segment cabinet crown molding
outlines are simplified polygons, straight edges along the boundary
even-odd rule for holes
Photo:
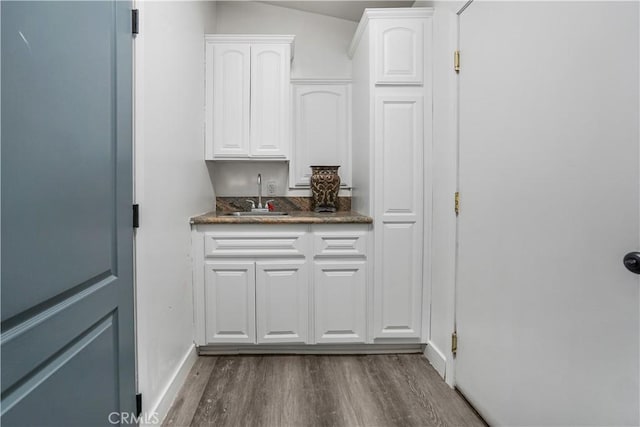
[[[265,44],[291,44],[291,58],[293,60],[295,43],[295,35],[271,35],[249,34],[205,34],[205,42],[229,43],[230,44],[236,43]]]
[[[348,50],[348,55],[350,59],[352,59],[364,32],[370,20],[377,19],[417,18],[423,18],[432,17],[434,13],[434,9],[431,7],[418,7],[414,8],[369,8],[365,9]]]

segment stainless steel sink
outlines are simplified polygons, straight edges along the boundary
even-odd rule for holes
[[[247,217],[264,216],[287,216],[290,214],[286,212],[248,212],[244,211],[242,212],[235,212],[227,213],[224,215],[231,216],[237,216],[242,217],[249,216]]]

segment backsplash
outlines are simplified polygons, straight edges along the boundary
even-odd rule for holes
[[[216,196],[226,197],[257,197],[258,192],[257,181],[257,175],[262,174],[262,195],[267,198],[282,197],[311,197],[311,190],[307,188],[289,188],[289,163],[285,161],[235,161],[208,161],[207,165]],[[341,188],[339,195],[346,197],[351,196],[351,189]],[[273,194],[269,194],[269,185],[274,184],[275,190]]]
[[[257,186],[257,175],[261,173],[262,179],[262,193],[264,197],[273,197],[269,195],[268,187],[270,183],[275,185],[274,196],[283,196],[287,195],[288,187],[288,162],[282,161],[250,161],[222,161],[210,162],[210,170],[216,196],[239,196],[256,197],[258,193]]]
[[[311,211],[311,197],[271,197],[263,196],[263,203],[273,199],[276,211]],[[218,196],[216,199],[216,211],[220,212],[223,211],[229,212],[236,211],[245,211],[249,208],[247,200],[249,197],[256,202],[256,197],[244,196],[230,197]],[[338,197],[338,201],[337,205],[338,211],[351,211],[351,197]]]

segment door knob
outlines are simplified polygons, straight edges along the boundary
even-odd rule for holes
[[[623,259],[623,263],[628,270],[636,274],[640,274],[640,252],[630,252],[625,255]]]

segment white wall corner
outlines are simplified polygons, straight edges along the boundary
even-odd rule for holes
[[[451,332],[455,330],[455,309],[456,243],[457,239],[456,220],[452,207],[453,196],[457,188],[457,107],[456,103],[457,85],[457,76],[451,68],[453,53],[457,46],[457,16],[449,7],[435,7],[433,26],[434,47],[433,52],[433,149],[432,157],[433,175],[433,221],[431,226],[432,238],[432,262],[430,271],[432,276],[431,295],[431,319],[427,352],[427,357],[445,379],[447,385],[454,386],[454,360],[448,350]]]
[[[445,373],[445,378],[444,376],[445,383],[449,385],[452,388],[454,388],[456,384],[455,381],[455,360],[452,356],[446,360]]]
[[[447,362],[445,357],[443,353],[430,341],[429,341],[423,353],[426,358],[429,362],[443,379],[447,378],[446,377],[446,368]]]
[[[185,382],[191,369],[195,363],[198,357],[196,347],[192,344],[181,360],[176,369],[168,380],[159,397],[148,409],[144,411],[142,415],[143,419],[140,424],[141,427],[145,426],[158,425],[158,423],[152,423],[156,420],[163,423],[172,405]]]

